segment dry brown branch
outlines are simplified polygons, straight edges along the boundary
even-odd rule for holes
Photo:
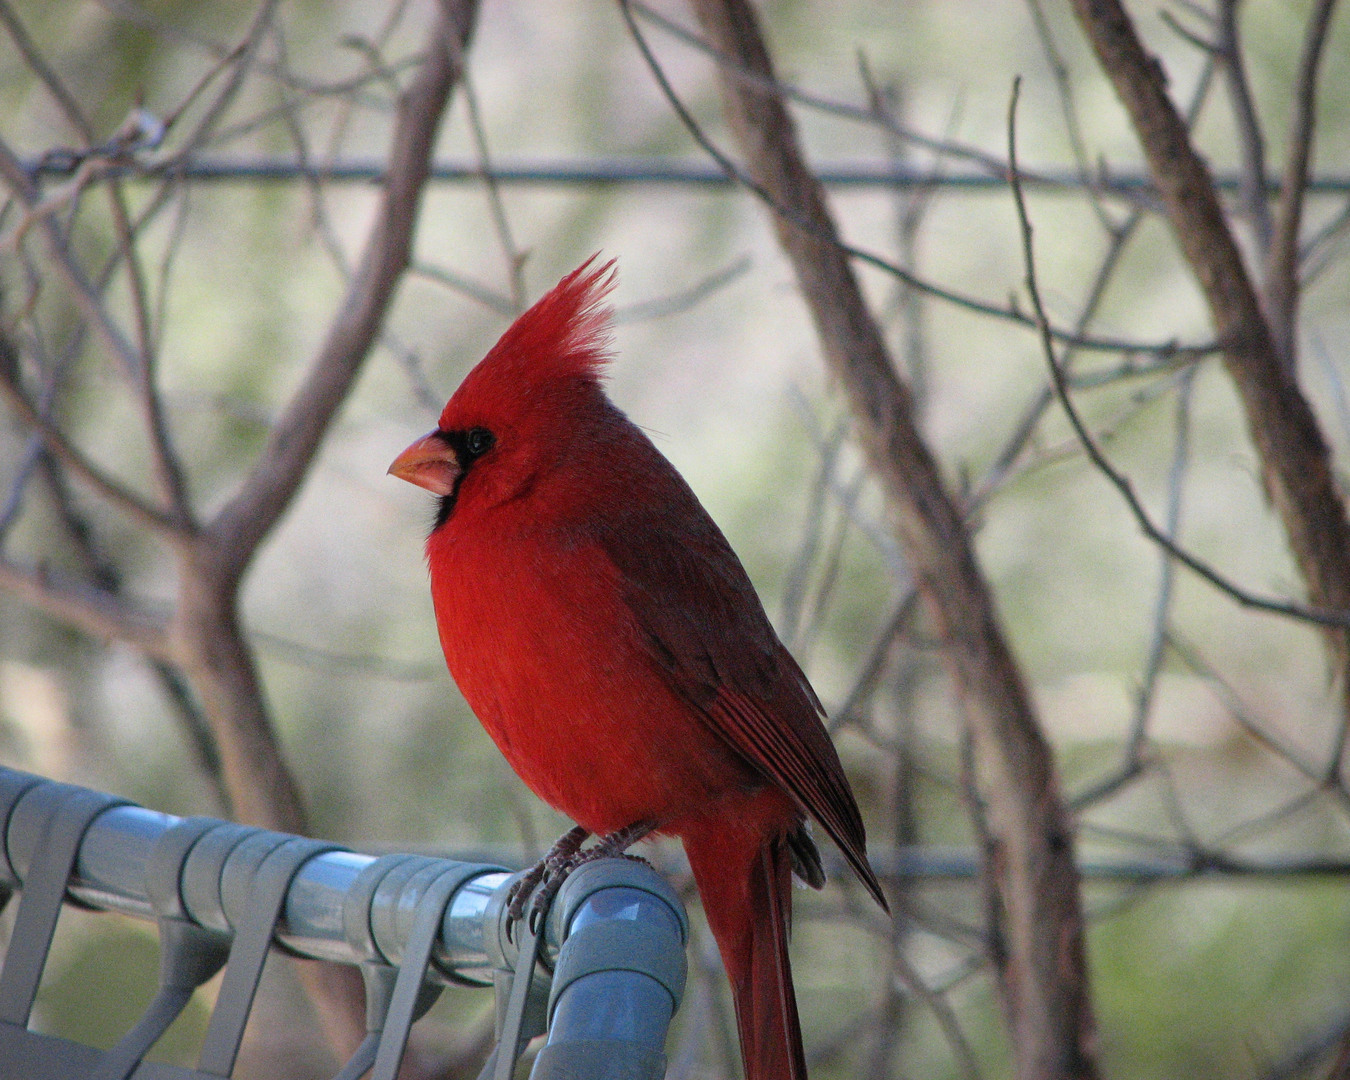
[[[1093,1029],[1072,838],[1058,792],[1053,762],[971,549],[969,535],[914,424],[909,390],[899,381],[875,322],[864,304],[847,252],[842,250],[821,187],[804,162],[792,120],[774,86],[774,71],[753,10],[742,0],[692,0],[708,43],[758,80],[757,86],[719,71],[726,115],[751,179],[789,212],[773,221],[812,314],[827,362],[845,388],[865,454],[886,491],[894,527],[936,624],[974,743],[974,779],[987,827],[986,877],[1003,998],[1022,1077],[1094,1077]]]
[[[1299,236],[1315,127],[1317,76],[1335,0],[1319,0],[1308,21],[1294,93],[1293,112],[1286,160],[1265,271],[1265,309],[1286,370],[1292,378],[1297,366],[1297,310],[1300,291]]]
[[[240,819],[291,832],[305,832],[305,817],[298,790],[279,752],[249,646],[235,613],[239,583],[257,548],[294,497],[327,429],[374,343],[409,260],[417,214],[441,117],[460,70],[457,62],[471,33],[477,6],[474,0],[446,1],[428,36],[423,65],[398,103],[381,205],[357,269],[305,379],[280,416],[260,456],[238,493],[202,531],[183,564],[174,631],[184,664],[216,731],[224,774]],[[350,1051],[364,1034],[359,987],[348,972],[308,964],[301,968],[331,1042]]]
[[[635,20],[634,10],[661,26],[674,26],[637,0],[620,0],[620,7],[632,35],[665,96],[693,138],[729,178],[748,189],[778,216],[810,234],[816,227],[815,223],[798,216],[794,206],[775,201],[774,195],[711,142],[675,92]],[[838,247],[848,257],[890,275],[902,286],[965,310],[1036,330],[1035,319],[1014,307],[998,305],[935,283],[913,273],[872,250],[846,242],[836,231],[818,238]],[[1085,349],[1118,352],[1147,353],[1170,358],[1200,358],[1220,350],[1217,343],[1148,342],[1075,334],[1052,325],[1051,332],[1057,342]],[[781,88],[769,89],[760,77],[737,67],[732,60],[683,30],[681,36],[696,43],[716,61],[724,78],[744,84],[748,92],[780,93],[802,101],[802,94],[789,95]],[[956,146],[928,139],[920,144],[941,148],[941,153],[959,156]],[[1006,163],[999,163],[999,176],[1006,176]],[[875,119],[871,110],[860,112],[860,116]]]
[[[1240,196],[1242,208],[1255,236],[1257,251],[1264,256],[1270,242],[1272,226],[1265,188],[1266,167],[1264,138],[1253,100],[1241,49],[1237,11],[1240,0],[1219,0],[1216,12],[1214,53],[1220,60],[1229,90],[1242,162],[1240,173]]]
[[[224,80],[211,101],[207,104],[193,129],[186,135],[169,160],[173,162],[182,162],[208,143],[229,106],[235,99],[250,69],[256,52],[275,13],[279,0],[262,0],[238,45],[223,55],[202,83],[193,92],[205,92],[206,81],[214,82],[217,75],[224,74]]]
[[[39,433],[54,456],[93,493],[167,541],[178,561],[178,593],[172,613],[155,617],[120,594],[0,560],[0,589],[96,637],[123,640],[185,677],[210,724],[233,814],[245,822],[292,833],[307,833],[307,818],[299,790],[281,752],[238,610],[239,585],[256,551],[296,494],[324,434],[375,341],[410,258],[414,230],[435,139],[477,11],[474,0],[448,1],[437,10],[417,72],[397,103],[387,170],[378,213],[360,260],[308,373],[277,421],[269,440],[233,499],[208,523],[198,528],[186,500],[181,460],[168,439],[163,400],[155,385],[155,323],[140,261],[140,220],[132,220],[115,175],[108,186],[116,249],[101,277],[89,274],[57,215],[38,187],[9,148],[0,143],[0,171],[32,224],[82,320],[76,339],[89,327],[111,355],[139,405],[159,489],[154,505],[113,480],[65,438],[47,412],[27,400],[16,364],[5,373],[4,388],[16,413]],[[338,1048],[350,1048],[365,1034],[361,993],[353,972],[324,965],[304,965],[301,970],[329,1038]],[[205,141],[239,89],[275,4],[261,4],[242,43],[216,69],[231,68],[179,155]],[[68,201],[73,206],[91,180],[123,157],[98,150],[73,152],[79,171]],[[130,332],[123,328],[105,294],[106,283],[120,273],[127,281]],[[88,128],[56,76],[48,71],[47,84],[89,144]],[[10,33],[23,33],[15,20]]]
[[[6,399],[17,416],[30,426],[43,440],[48,449],[68,468],[102,497],[146,528],[163,537],[174,538],[180,535],[181,530],[171,516],[129,490],[102,470],[68,440],[49,417],[44,417],[41,412],[7,376],[0,374],[0,395]]]
[[[377,219],[336,316],[304,381],[276,423],[263,453],[241,489],[207,529],[214,544],[227,558],[251,555],[258,543],[289,505],[328,425],[358,373],[409,260],[420,191],[426,182],[434,140],[444,103],[460,69],[442,42],[451,34],[461,43],[467,40],[477,5],[467,1],[442,17],[422,71],[399,100],[388,173]]]
[[[43,569],[24,569],[0,558],[0,591],[15,597],[55,619],[77,628],[97,640],[118,641],[138,649],[155,658],[173,660],[166,619],[135,608],[123,598],[82,582],[64,580]]]
[[[1310,607],[1327,612],[1350,612],[1350,524],[1333,476],[1329,451],[1313,412],[1287,370],[1224,215],[1207,166],[1193,148],[1187,130],[1166,92],[1166,77],[1158,61],[1146,52],[1119,0],[1073,0],[1076,14],[1132,121],[1179,244],[1203,292],[1219,339],[1224,345],[1224,363],[1242,402],[1266,491],[1281,518],[1288,541],[1307,588]],[[1344,631],[1331,631],[1328,640],[1342,685],[1349,688],[1350,649]]]

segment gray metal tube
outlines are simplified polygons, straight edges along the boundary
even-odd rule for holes
[[[668,1026],[682,996],[686,972],[685,949],[689,929],[682,905],[667,883],[655,875],[639,881],[630,861],[608,860],[583,866],[566,881],[554,907],[551,918],[564,940],[556,958],[549,1002],[548,1042],[538,1056],[531,1074],[532,1080],[570,1080],[577,1077],[604,1077],[608,1080],[659,1080],[665,1073],[664,1045]]]
[[[537,978],[539,1016],[548,992],[549,1043],[535,1064],[535,1080],[597,1076],[645,1080],[663,1075],[665,1034],[683,991],[688,930],[682,905],[672,889],[644,863],[608,858],[582,866],[568,878],[551,911],[545,933],[543,958],[554,973],[551,984]],[[463,873],[442,918],[428,976],[439,982],[499,983],[516,965],[515,949],[504,933],[505,897],[512,876],[502,869],[409,855],[373,856],[339,848],[308,857],[291,879],[273,938],[288,950],[303,956],[354,964],[399,964],[422,892],[437,875]],[[66,896],[86,906],[146,919],[163,916],[167,892],[172,915],[211,930],[233,931],[225,914],[230,888],[238,898],[244,851],[265,852],[288,837],[200,817],[186,820],[133,805],[113,805],[96,816],[83,833]],[[21,888],[33,867],[52,804],[87,794],[80,789],[0,767],[0,887]]]
[[[85,834],[68,895],[87,906],[146,919],[156,918],[147,890],[147,868],[155,843],[182,819],[133,805],[113,807],[96,818]],[[290,951],[304,956],[347,963],[380,962],[385,959],[373,950],[358,952],[345,937],[342,919],[343,899],[361,873],[376,857],[351,851],[333,851],[311,858],[295,876],[275,936]],[[473,981],[491,982],[491,968],[483,944],[482,919],[493,891],[510,875],[505,871],[484,867],[484,872],[458,891],[447,912],[444,932],[434,960],[442,973]],[[5,843],[11,864],[20,875],[28,868],[42,822],[19,807],[9,818]],[[219,913],[219,901],[210,906],[192,903],[191,895],[212,890],[219,896],[218,882],[184,883],[188,914],[207,928],[230,929]],[[10,883],[18,887],[22,879],[14,876]]]

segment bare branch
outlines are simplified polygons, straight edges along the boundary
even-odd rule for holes
[[[724,267],[707,274],[693,284],[667,294],[652,297],[625,305],[616,309],[614,317],[616,323],[633,323],[672,316],[692,310],[704,301],[744,275],[751,267],[750,255],[741,255]]]
[[[1167,96],[1165,77],[1158,62],[1146,52],[1119,0],[1073,0],[1075,11],[1101,63],[1131,117],[1180,246],[1201,287],[1224,352],[1225,365],[1241,399],[1260,464],[1265,489],[1281,518],[1288,541],[1307,587],[1311,607],[1325,613],[1350,612],[1350,529],[1343,499],[1334,479],[1329,451],[1313,411],[1288,373],[1226,222],[1207,167],[1192,147],[1186,127]],[[1350,693],[1350,643],[1341,631],[1328,640],[1343,687]]]
[[[1119,492],[1143,533],[1169,555],[1242,606],[1286,616],[1327,628],[1350,629],[1350,610],[1323,610],[1259,596],[1237,586],[1207,564],[1175,543],[1165,530],[1156,525],[1135,492],[1129,479],[1111,464],[1087,428],[1071,398],[1061,364],[1055,357],[1053,342],[1047,330],[1042,329],[1042,350],[1050,369],[1055,392],[1075,434],[1091,462]],[[1010,181],[1021,231],[1027,287],[1037,319],[1045,318],[1036,277],[1031,225],[1026,208],[1011,141],[1015,133],[1010,120]],[[1013,100],[1015,106],[1017,94],[1015,81]]]
[[[901,950],[896,949],[891,958],[895,966],[896,977],[904,987],[914,994],[933,1015],[950,1047],[961,1074],[969,1080],[979,1080],[982,1074],[971,1046],[962,1030],[954,1011],[943,993],[929,986]]]
[[[817,224],[798,215],[794,207],[779,200],[725,154],[710,140],[674,90],[632,15],[632,9],[641,6],[633,0],[619,0],[620,7],[636,44],[663,94],[693,138],[727,175],[756,195],[777,217],[787,220],[808,233],[817,230]],[[884,272],[917,291],[975,313],[1035,328],[1034,320],[1021,312],[962,294],[919,277],[874,252],[846,243],[837,233],[819,236],[850,257]],[[1180,352],[1197,353],[1196,347],[1180,345],[1174,342],[1152,344],[1134,343],[1076,336],[1054,328],[1052,332],[1057,341],[1084,347],[1121,351],[1156,352],[1161,355],[1175,355]],[[744,83],[748,92],[767,92],[762,79],[726,74],[727,78]],[[721,70],[725,73],[737,70],[724,59]],[[1197,350],[1205,354],[1213,349],[1204,345]],[[649,9],[642,8],[648,17],[657,18]]]
[[[983,820],[991,841],[986,888],[994,920],[989,931],[1002,943],[997,958],[1006,1011],[1022,1077],[1094,1077],[1092,1009],[1089,1001],[1072,836],[1059,797],[1054,765],[973,553],[960,512],[946,493],[937,466],[915,426],[909,390],[900,380],[862,295],[818,182],[805,165],[792,120],[776,87],[772,63],[754,12],[744,0],[694,0],[694,10],[712,47],[759,80],[759,87],[718,70],[726,117],[746,162],[745,177],[775,210],[773,224],[811,312],[826,361],[847,394],[865,455],[887,495],[892,523],[936,623],[946,661],[957,685],[973,746],[974,779],[988,814]],[[622,5],[631,31],[637,32],[626,2]]]
[[[482,118],[472,80],[466,74],[463,80],[463,92],[476,154],[498,244],[506,261],[512,304],[512,315],[518,315],[526,308],[524,267],[528,252],[521,251],[516,244],[500,187],[494,175],[485,124]]]
[[[1309,18],[1302,50],[1298,77],[1294,89],[1293,113],[1286,159],[1271,241],[1268,247],[1265,274],[1265,310],[1286,371],[1292,377],[1297,365],[1297,309],[1300,292],[1299,237],[1315,128],[1317,74],[1336,0],[1318,0]]]
[[[1164,9],[1159,12],[1159,19],[1179,37],[1212,59],[1217,55],[1218,49],[1212,40],[1184,26],[1172,11]],[[1178,6],[1187,10],[1204,22],[1212,35],[1214,20],[1209,12],[1200,8],[1197,4],[1182,2]]]
[[[1060,51],[1040,0],[1026,0],[1036,31],[1055,81],[1065,128],[1080,181],[1089,195],[1094,212],[1103,228],[1110,234],[1116,231],[1102,204],[1100,196],[1092,184],[1093,174],[1078,118],[1072,83],[1067,66]]]
[[[849,725],[861,723],[863,705],[875,691],[880,682],[887,658],[899,637],[913,619],[917,607],[918,593],[912,589],[907,589],[896,604],[891,615],[883,626],[842,703],[832,711],[829,728],[833,734]]]
[[[61,112],[73,129],[87,144],[93,142],[93,132],[78,103],[35,45],[8,0],[0,0],[0,18],[23,58],[25,65],[37,75],[57,103]]]
[[[149,438],[155,477],[171,517],[185,528],[192,528],[193,516],[187,494],[181,459],[172,444],[162,401],[156,386],[156,348],[148,298],[136,243],[137,228],[132,222],[120,181],[114,180],[107,189],[119,248],[114,264],[120,258],[125,264],[140,357],[135,388]]]
[[[180,106],[180,111],[223,72],[228,71],[228,76],[214,98],[205,108],[194,129],[185,136],[181,144],[168,159],[169,163],[186,161],[202,146],[206,144],[242,85],[266,28],[270,23],[280,0],[262,0],[249,26],[240,42],[221,57],[218,63],[201,79],[188,97]]]
[[[1119,763],[1114,771],[1071,799],[1070,805],[1076,816],[1088,807],[1109,797],[1144,773],[1147,768],[1145,754],[1148,727],[1167,646],[1171,638],[1171,615],[1176,563],[1167,550],[1161,550],[1159,562],[1159,582],[1154,604],[1143,674],[1136,692],[1127,740]],[[1164,530],[1166,537],[1175,542],[1180,526],[1183,481],[1189,461],[1192,393],[1194,376],[1193,369],[1184,374],[1177,397],[1175,442],[1168,481],[1168,501]]]
[[[380,329],[402,275],[410,261],[416,217],[444,104],[459,74],[455,60],[472,27],[474,4],[466,2],[456,16],[439,15],[425,64],[399,102],[387,177],[376,222],[335,318],[304,381],[279,418],[252,472],[209,529],[218,547],[241,570],[296,493],[332,417],[342,403]],[[453,50],[446,45],[452,37],[461,44]]]
[[[456,272],[422,260],[415,260],[410,263],[409,273],[435,282],[480,304],[504,318],[511,319],[516,312],[510,296],[494,291],[490,286],[469,279]]]
[[[809,92],[789,82],[776,82],[771,85],[755,73],[746,70],[731,57],[641,0],[625,0],[624,9],[630,8],[671,36],[702,52],[719,65],[725,75],[742,83],[751,89],[774,92],[789,100],[826,114],[872,126],[878,126],[904,141],[950,158],[968,162],[991,176],[1002,178],[1006,172],[1006,162],[978,148],[956,143],[949,139],[936,139],[900,125],[890,113],[863,106],[842,102]]]
[[[66,580],[43,568],[24,569],[0,557],[0,590],[12,595],[54,619],[77,628],[95,639],[122,642],[161,660],[173,661],[175,656],[168,633],[167,618],[133,607],[125,597],[82,582]]]
[[[171,516],[151,505],[127,489],[94,464],[63,435],[51,420],[42,413],[7,375],[0,375],[0,394],[9,402],[15,413],[39,435],[47,447],[62,463],[100,495],[139,524],[167,539],[181,539],[186,535],[179,523]]]
[[[60,229],[50,216],[42,215],[38,222],[45,237],[47,248],[53,263],[68,287],[75,306],[98,334],[128,376],[136,378],[140,360],[137,351],[111,317],[98,292],[72,254]],[[41,203],[40,193],[7,143],[0,139],[0,173],[25,209],[30,211]]]
[[[1147,723],[1152,707],[1167,640],[1176,564],[1165,550],[1159,560],[1159,580],[1144,672],[1137,694],[1126,757],[1135,762],[1141,758],[1147,733]],[[1163,528],[1165,535],[1176,542],[1181,526],[1182,493],[1190,456],[1191,408],[1195,373],[1193,369],[1183,375],[1176,403],[1175,437],[1172,463],[1169,469],[1167,506]]]
[[[1241,178],[1241,202],[1254,233],[1258,254],[1263,258],[1268,251],[1272,232],[1272,223],[1266,195],[1266,176],[1264,140],[1252,98],[1250,84],[1246,74],[1239,37],[1237,10],[1240,0],[1219,0],[1217,7],[1215,54],[1221,59],[1235,116],[1238,141],[1242,159]]]

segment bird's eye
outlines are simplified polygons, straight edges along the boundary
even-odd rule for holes
[[[482,455],[492,448],[495,442],[495,437],[491,431],[482,427],[474,427],[465,434],[464,445],[470,457],[476,458]]]

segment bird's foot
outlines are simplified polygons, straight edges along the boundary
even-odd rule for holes
[[[552,903],[568,876],[582,865],[607,857],[622,857],[649,864],[639,856],[626,854],[627,848],[653,831],[655,823],[642,821],[601,837],[590,849],[581,852],[580,847],[590,833],[578,826],[568,832],[555,844],[548,856],[516,884],[508,898],[508,937],[515,921],[525,915],[526,901],[529,897],[528,928],[533,935],[540,933]]]
[[[548,884],[561,872],[562,877],[548,894],[548,904],[556,893],[568,871],[563,868],[574,858],[591,832],[580,826],[575,826],[556,841],[546,856],[532,867],[512,885],[507,895],[507,918],[506,931],[508,940],[512,940],[514,927],[525,915],[527,901],[537,888],[542,892],[548,888]],[[535,922],[532,914],[530,924],[533,929]]]

